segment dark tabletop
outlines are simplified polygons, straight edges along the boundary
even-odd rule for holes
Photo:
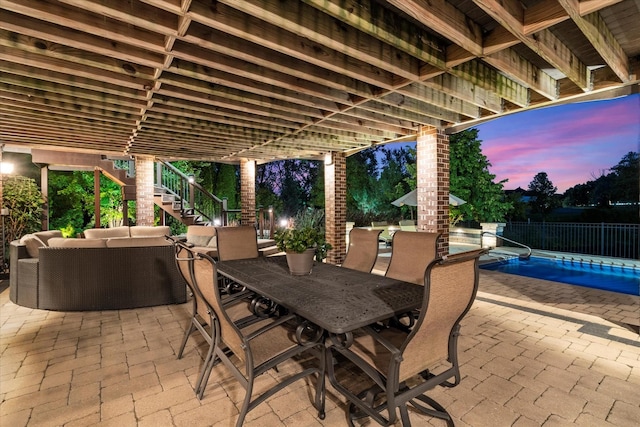
[[[233,280],[266,297],[330,332],[340,334],[418,308],[421,304],[424,288],[418,285],[324,263],[316,262],[310,276],[290,276],[285,256],[278,256],[219,262],[218,273]]]

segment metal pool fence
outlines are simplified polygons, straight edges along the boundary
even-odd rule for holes
[[[532,248],[544,250],[585,254],[632,259],[640,259],[640,224],[586,223],[557,223],[535,222],[511,222],[506,224],[503,233],[504,237],[524,244]]]

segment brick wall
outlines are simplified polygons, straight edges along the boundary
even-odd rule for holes
[[[154,157],[135,156],[136,182],[136,224],[150,226],[154,225]]]
[[[341,264],[345,258],[346,252],[346,243],[345,239],[346,227],[346,158],[344,154],[340,153],[331,153],[332,164],[325,166],[325,224],[327,241],[332,245],[333,249],[327,253],[327,263],[336,264]]]
[[[256,225],[256,210],[255,187],[255,174],[256,172],[255,161],[244,159],[240,164],[241,205],[241,225]]]
[[[417,140],[417,192],[418,202],[417,225],[418,231],[437,232],[442,234],[437,251],[438,257],[449,253],[449,144],[448,137],[444,132],[433,127],[423,126],[420,131]]]

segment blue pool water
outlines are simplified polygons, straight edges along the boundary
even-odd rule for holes
[[[596,263],[582,262],[574,260],[560,260],[536,257],[532,257],[527,260],[513,259],[480,265],[482,269],[501,271],[501,272],[536,278],[599,289],[634,295],[640,295],[640,268],[617,266]]]

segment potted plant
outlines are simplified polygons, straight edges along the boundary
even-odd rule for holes
[[[325,241],[324,219],[324,215],[322,211],[313,209],[308,209],[298,213],[294,218],[291,226],[283,229],[277,230],[275,234],[274,239],[279,250],[286,253],[288,263],[291,275],[305,275],[310,274],[313,266],[314,258],[320,262],[326,257],[327,251],[331,249],[331,245]]]

